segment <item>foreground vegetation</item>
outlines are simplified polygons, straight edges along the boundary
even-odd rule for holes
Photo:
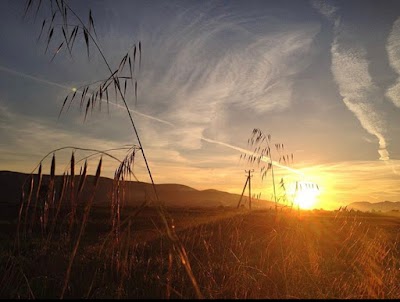
[[[109,73],[105,79],[81,86],[65,97],[60,114],[69,108],[72,103],[78,103],[86,120],[89,111],[105,102],[109,105],[109,94],[121,100],[127,114],[136,141],[127,148],[118,148],[126,151],[126,156],[121,160],[110,154],[113,149],[103,151],[73,147],[62,147],[48,153],[37,166],[37,175],[31,174],[24,183],[19,206],[0,213],[2,227],[0,232],[0,297],[5,298],[232,298],[400,298],[400,272],[398,234],[399,222],[388,217],[372,215],[366,216],[344,210],[337,212],[299,212],[286,209],[278,211],[278,202],[270,144],[271,137],[255,128],[250,142],[255,154],[247,158],[248,163],[259,163],[265,155],[270,159],[259,169],[263,179],[271,169],[275,206],[275,210],[253,211],[230,209],[198,210],[165,209],[159,199],[141,141],[128,104],[129,97],[137,102],[138,80],[142,57],[141,42],[135,43],[122,58],[117,68],[112,66],[99,46],[91,9],[85,22],[64,0],[47,1],[39,36],[45,38],[46,52],[54,38],[59,40],[57,49],[51,60],[63,49],[71,55],[76,36],[85,43],[88,57],[93,48],[101,57]],[[153,188],[154,200],[150,208],[147,192],[141,207],[128,209],[124,205],[124,190],[125,180],[136,177],[133,171],[136,154],[141,154]],[[103,157],[117,161],[109,206],[96,207],[94,202],[99,183]],[[72,149],[70,165],[58,182],[55,176],[55,152],[68,148]],[[100,155],[95,177],[87,180],[87,159]],[[24,17],[31,12],[36,16],[40,10],[42,1],[27,0]],[[53,153],[50,176],[46,181],[42,174],[42,162]],[[275,144],[279,157],[286,165],[293,162],[293,155],[284,154],[283,144]],[[91,154],[75,158],[76,150],[93,152]],[[84,161],[79,174],[75,169]],[[285,189],[283,179],[280,186]]]
[[[169,209],[177,234],[186,250],[194,275],[204,298],[400,298],[400,252],[398,240],[400,222],[393,217],[344,211],[328,212],[315,211],[311,212],[284,211],[278,212],[267,210],[252,211],[231,209],[205,210],[201,209]],[[140,215],[129,223],[129,227],[121,236],[120,261],[117,265],[109,259],[113,253],[111,246],[107,244],[107,221],[109,217],[107,208],[95,208],[76,256],[65,298],[192,298],[197,296],[188,275],[176,259],[173,246],[162,231],[160,219],[156,210],[151,208],[144,209]],[[61,233],[46,246],[38,233],[32,240],[22,241],[19,254],[13,249],[15,237],[2,234],[0,297],[5,298],[56,298],[60,296],[71,251],[72,244]]]

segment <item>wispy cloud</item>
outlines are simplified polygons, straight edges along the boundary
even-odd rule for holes
[[[340,43],[337,37],[332,45],[331,51],[332,57],[332,72],[339,88],[340,93],[347,108],[354,113],[364,129],[377,138],[379,143],[379,152],[381,160],[388,160],[389,156],[386,140],[384,135],[385,129],[385,120],[377,107],[382,98],[379,93],[379,90],[373,82],[368,70],[368,62],[366,59],[366,54],[363,48],[353,46],[347,47]]]
[[[14,112],[7,107],[4,102],[0,102],[0,135],[2,139],[0,143],[0,166],[2,170],[10,170],[30,173],[48,152],[57,148],[69,146],[103,150],[123,147],[118,140],[93,138],[89,133],[71,131],[43,120],[40,120]],[[161,142],[146,146],[147,157],[151,159],[152,174],[157,183],[183,183],[199,189],[207,189],[211,188],[234,192],[241,186],[242,176],[238,171],[238,154],[234,152],[227,152],[226,148],[214,153],[211,157],[200,154],[189,159],[184,157],[175,149],[163,147],[165,142]],[[56,153],[56,173],[63,173],[68,164],[71,154],[71,148]],[[102,176],[112,177],[119,163],[104,156]],[[140,181],[149,181],[146,168],[141,160],[135,162],[134,172]],[[76,156],[76,161],[94,152],[77,151]],[[109,152],[120,159],[124,158],[125,150]],[[89,162],[89,173],[95,172],[97,158],[94,162]],[[43,164],[45,173],[50,169],[50,156]],[[261,185],[255,182],[255,190],[259,189]],[[228,150],[233,150],[234,146],[230,146]],[[214,142],[213,145],[219,145]]]
[[[331,47],[332,62],[331,69],[344,103],[347,107],[356,117],[366,131],[378,139],[379,147],[378,151],[380,160],[389,160],[389,154],[387,150],[387,144],[385,136],[386,124],[383,114],[378,105],[382,103],[383,97],[381,92],[374,82],[368,70],[368,62],[365,48],[361,46],[354,35],[352,35],[351,30],[342,23],[339,16],[336,15],[337,8],[327,2],[317,1],[313,1],[312,4],[322,14],[332,21],[334,26],[334,40]]]
[[[313,41],[320,28],[318,23],[278,24],[267,16],[255,18],[256,22],[250,17],[228,14],[214,15],[211,10],[205,13],[197,13],[196,9],[189,10],[177,16],[162,29],[141,33],[145,45],[151,45],[151,49],[146,49],[143,64],[143,72],[140,83],[140,91],[141,101],[138,108],[145,108],[161,117],[174,123],[182,131],[197,134],[197,142],[190,139],[172,140],[182,147],[190,149],[201,148],[201,136],[205,130],[212,128],[227,128],[220,124],[231,112],[243,110],[261,115],[271,111],[281,111],[288,108],[293,100],[293,85],[295,77],[311,63]]]
[[[1,169],[6,169],[27,172],[31,172],[46,154],[52,150],[62,147],[70,146],[102,150],[122,147],[120,143],[106,139],[98,139],[80,132],[72,132],[50,122],[19,114],[10,110],[3,102],[0,102],[0,135],[2,138],[0,145],[0,151],[3,155],[0,160]],[[60,160],[57,168],[57,173],[62,173],[65,166],[71,153],[70,149],[57,158]],[[124,151],[118,153],[118,157],[123,158]],[[112,172],[108,168],[107,174]]]
[[[331,4],[326,1],[322,0],[312,0],[311,3],[312,6],[316,9],[323,15],[328,19],[331,21],[335,21],[336,17],[336,13],[338,10],[339,9],[335,6]]]
[[[400,17],[392,24],[392,29],[388,37],[386,48],[390,65],[393,69],[399,76],[395,84],[388,88],[386,92],[386,96],[392,101],[395,106],[400,107]]]
[[[51,143],[58,142],[59,146],[63,143],[70,145],[69,141],[77,141],[82,143],[81,134],[79,138],[74,134],[65,130],[55,129],[52,125],[37,121],[29,117],[19,115],[10,111],[4,104],[0,103],[0,125],[3,129],[7,129],[7,134],[14,133],[17,138],[14,142],[20,149],[27,145],[34,147],[30,152],[39,147],[41,151],[35,155],[43,155],[48,152],[51,148],[46,151],[43,144],[35,144],[38,140]],[[179,146],[184,146],[188,149],[198,149],[197,145],[202,141],[223,146],[229,149],[252,155],[251,151],[226,143],[222,141],[208,138],[203,135],[203,130],[200,126],[197,131],[193,131],[193,126],[190,130],[177,128],[176,125],[170,122],[135,110],[128,109],[134,114],[140,117],[144,117],[147,125],[149,121],[156,121],[164,126],[170,126],[168,130],[169,141],[173,141]],[[159,148],[153,159],[164,163],[166,159],[170,162],[173,157],[175,162],[188,163],[177,150],[171,150],[167,152],[164,147],[168,145],[167,140],[158,140],[152,141],[151,148]],[[68,89],[72,89],[70,87],[27,74],[19,72],[0,66],[0,70],[25,78],[52,86]],[[104,149],[111,141],[98,140],[90,138],[84,138],[85,145],[74,145],[81,147]],[[9,154],[8,161],[14,155],[16,159],[21,157],[24,153],[16,154],[8,150],[10,146],[8,142],[3,145],[7,147],[3,151],[4,154]],[[296,174],[302,175],[303,174],[299,171],[274,161],[274,165]],[[157,131],[153,127],[146,127],[147,131],[148,137],[152,137],[157,136]],[[109,102],[112,105],[125,111],[126,107],[117,103]],[[261,160],[266,162],[270,162],[269,158],[264,156]],[[23,134],[28,133],[29,139]],[[103,103],[109,101],[102,99]],[[114,146],[118,143],[115,139]],[[220,157],[217,162],[222,162]],[[96,124],[96,121],[90,123]],[[224,155],[224,159],[228,158]],[[82,91],[76,90],[81,93]]]

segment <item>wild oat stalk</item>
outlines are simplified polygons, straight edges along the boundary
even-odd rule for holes
[[[198,297],[202,297],[200,290],[192,272],[186,252],[173,230],[173,225],[166,219],[167,215],[160,202],[150,168],[135,124],[126,100],[126,90],[129,83],[134,86],[135,104],[137,103],[138,88],[137,75],[141,67],[142,47],[141,42],[135,43],[129,51],[122,58],[117,68],[112,69],[109,63],[99,45],[95,28],[95,23],[90,9],[89,13],[87,25],[82,19],[69,5],[66,0],[49,0],[51,11],[51,18],[43,20],[38,40],[47,26],[46,48],[45,53],[49,48],[51,41],[57,36],[62,38],[51,60],[53,60],[60,51],[66,48],[71,57],[75,40],[79,33],[83,35],[87,51],[88,59],[90,52],[90,44],[92,43],[102,58],[110,74],[110,76],[104,80],[83,86],[81,91],[77,89],[65,97],[60,112],[59,117],[62,112],[69,99],[68,109],[73,101],[77,101],[76,95],[80,92],[80,107],[84,112],[84,121],[86,120],[89,110],[93,111],[94,106],[98,104],[100,109],[105,95],[107,106],[109,102],[109,91],[112,87],[116,96],[116,102],[118,94],[121,99],[128,115],[130,122],[139,145],[138,149],[142,154],[145,164],[152,186],[158,206],[157,207],[169,237],[177,251],[180,259],[192,282]],[[24,14],[24,18],[33,6],[34,0],[28,0]],[[43,1],[39,0],[35,15],[35,19]],[[117,205],[117,221],[119,221],[119,213],[120,205],[118,200]],[[61,26],[56,26],[54,21],[61,18]],[[135,66],[137,58],[139,67],[135,73]],[[124,73],[126,65],[129,66],[129,73]],[[128,171],[116,171],[116,174],[121,173]],[[63,296],[66,288],[65,285],[61,296]],[[126,168],[130,163],[121,165]],[[130,158],[128,154],[125,159]],[[123,180],[117,177],[118,181]],[[120,199],[119,194],[116,200]]]
[[[68,265],[63,287],[60,298],[62,299],[64,296],[65,292],[67,288],[73,263],[83,234],[90,212],[99,180],[101,171],[102,162],[102,158],[100,158],[96,172],[96,173],[93,185],[93,189],[85,208],[84,213],[82,220],[81,226],[79,232],[78,237],[74,246]],[[86,166],[86,160],[85,162],[85,168]]]
[[[77,200],[84,187],[84,180],[86,176],[85,168],[81,174],[79,184],[76,191],[74,185],[75,171],[75,151],[90,151],[94,153],[77,161],[79,162],[92,156],[101,154],[119,162],[122,161],[109,153],[110,150],[98,150],[71,146],[67,146],[50,151],[41,159],[39,165],[35,167],[23,184],[22,189],[21,200],[16,238],[18,247],[21,233],[26,237],[27,233],[30,234],[35,226],[39,225],[43,235],[47,237],[47,241],[50,241],[56,225],[50,225],[50,233],[47,233],[48,223],[57,223],[57,219],[62,206],[63,200],[68,198],[70,202],[70,223],[76,223],[73,214],[76,213]],[[67,149],[72,149],[70,169],[66,169],[63,174],[60,185],[58,189],[59,194],[56,196],[55,192],[57,188],[55,175],[56,161],[56,153]],[[43,177],[42,171],[43,163],[52,154],[50,173],[49,176]],[[33,193],[36,187],[35,202],[32,206],[31,200]],[[116,148],[111,150],[124,150],[127,148]],[[35,182],[34,174],[37,169],[37,176]],[[39,209],[39,217],[36,216]]]
[[[271,134],[266,135],[259,128],[254,128],[252,132],[251,137],[247,141],[248,147],[253,149],[252,153],[250,154],[245,153],[240,155],[240,160],[245,160],[248,164],[253,166],[255,165],[259,168],[259,172],[262,180],[267,177],[269,170],[271,170],[271,174],[273,189],[275,205],[276,212],[278,208],[278,197],[277,197],[275,180],[274,169],[275,163],[274,165],[273,153],[271,147],[272,143]],[[274,144],[275,148],[275,151],[279,157],[278,162],[286,165],[290,165],[293,161],[293,153],[289,155],[284,153],[284,145],[279,143],[280,144]],[[281,183],[281,189],[282,187],[282,181]]]
[[[79,228],[69,260],[61,295],[63,297],[65,293],[70,277],[72,266],[83,235],[94,199],[94,195],[99,181],[102,164],[102,157],[100,159],[94,180],[93,185],[86,181],[87,169],[87,158],[99,154],[108,157],[121,163],[120,160],[106,151],[73,147],[63,147],[50,152],[40,160],[40,163],[30,175],[22,186],[22,196],[17,229],[16,246],[20,255],[20,233],[24,234],[24,238],[26,238],[27,230],[31,231],[38,224],[42,234],[42,251],[47,253],[56,228],[60,229],[60,234],[66,231],[62,227],[62,221],[64,217],[60,215],[61,212],[68,213],[70,218],[76,217],[78,206],[79,197],[85,187],[90,187],[91,191],[89,198],[85,201],[82,219],[78,222],[75,218],[72,221],[72,226],[76,224]],[[57,151],[68,149],[72,149],[71,163],[69,170],[64,171],[60,184],[58,186],[55,174],[56,166],[56,155]],[[76,190],[74,189],[75,167],[75,161],[76,151],[89,151],[94,152],[90,155],[84,157],[76,162],[79,162],[85,159],[85,164],[81,172]],[[41,173],[43,162],[52,154],[50,175],[43,177]],[[37,188],[37,196],[34,207],[30,201],[32,194],[25,194],[25,192],[32,192],[35,185]],[[67,231],[67,235],[70,239],[74,238],[73,233],[73,228],[69,227]],[[38,178],[36,182],[34,180],[34,172],[38,168]],[[39,208],[39,216],[36,220],[36,209]],[[75,201],[72,204],[68,199]],[[44,185],[42,179],[46,180]],[[119,149],[115,147],[114,151]],[[130,173],[134,176],[133,172]]]

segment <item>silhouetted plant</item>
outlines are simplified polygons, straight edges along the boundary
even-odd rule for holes
[[[240,160],[244,160],[252,166],[258,167],[262,182],[267,176],[269,171],[271,171],[271,176],[273,191],[273,197],[275,204],[275,210],[277,211],[280,200],[287,204],[288,200],[284,183],[283,178],[281,179],[280,186],[284,193],[282,196],[278,196],[277,192],[274,169],[275,164],[273,158],[277,159],[278,164],[283,164],[287,166],[293,163],[294,158],[293,153],[289,154],[285,154],[284,144],[278,143],[272,143],[272,138],[270,134],[264,134],[259,128],[254,128],[250,137],[247,141],[248,148],[252,148],[253,152],[243,153],[240,156]],[[274,145],[275,149],[270,147]],[[272,154],[276,151],[276,155]]]
[[[41,9],[46,10],[45,17],[42,22],[38,39],[45,39],[45,54],[54,40],[59,39],[51,61],[63,50],[67,50],[71,58],[76,39],[83,36],[88,56],[94,50],[98,52],[108,70],[109,76],[104,79],[77,88],[65,97],[59,115],[74,102],[79,102],[79,107],[84,113],[84,122],[89,114],[97,105],[101,111],[102,102],[109,104],[110,94],[115,95],[115,101],[121,100],[128,116],[137,141],[133,146],[127,149],[127,153],[123,160],[119,160],[106,151],[94,150],[92,155],[102,154],[119,161],[119,167],[115,170],[111,201],[111,226],[112,264],[120,277],[119,283],[122,284],[128,273],[128,267],[121,267],[128,252],[122,252],[129,250],[129,243],[121,240],[122,233],[130,233],[131,221],[148,203],[147,198],[143,203],[129,218],[121,222],[121,214],[124,192],[124,182],[127,178],[132,176],[137,180],[133,172],[133,168],[137,152],[141,153],[153,188],[156,206],[161,218],[168,238],[172,244],[173,254],[177,256],[176,260],[182,264],[195,290],[197,297],[203,297],[194,277],[186,251],[175,232],[173,222],[160,202],[153,178],[139,134],[126,99],[128,86],[133,87],[136,105],[138,96],[138,75],[140,71],[142,58],[142,46],[141,41],[136,42],[122,58],[116,68],[112,68],[104,53],[101,49],[97,37],[94,18],[90,9],[86,23],[71,7],[66,0],[50,0],[45,2],[41,0],[28,0],[23,14],[25,18],[30,12],[34,12],[35,19]],[[51,240],[60,220],[60,210],[63,205],[68,205],[68,228],[66,232],[67,240],[75,239],[60,297],[63,298],[67,289],[72,267],[90,212],[101,171],[102,158],[100,158],[90,197],[84,202],[83,213],[78,213],[80,198],[83,188],[87,186],[87,161],[81,169],[78,182],[75,182],[75,156],[72,152],[70,169],[62,177],[60,187],[56,191],[55,177],[55,153],[61,149],[52,150],[53,155],[49,181],[44,195],[40,200],[39,193],[42,187],[42,162],[48,155],[43,158],[38,167],[36,183],[32,173],[22,188],[21,203],[18,222],[16,244],[19,252],[21,228],[24,239],[38,225],[40,225],[45,250]],[[36,192],[32,206],[33,189],[35,186]],[[78,147],[64,147],[76,150],[84,150]]]

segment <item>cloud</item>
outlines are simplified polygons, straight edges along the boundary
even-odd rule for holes
[[[389,160],[389,154],[386,149],[387,146],[384,134],[385,130],[385,125],[384,118],[377,107],[377,105],[382,98],[377,87],[373,82],[368,70],[368,62],[366,59],[366,54],[363,48],[352,46],[348,47],[344,46],[338,42],[339,38],[336,38],[332,45],[331,51],[332,57],[332,64],[331,69],[339,88],[339,91],[347,108],[352,111],[360,122],[363,128],[378,139],[380,160]]]
[[[0,160],[0,166],[4,169],[26,172],[30,173],[34,167],[38,164],[46,154],[52,150],[63,147],[72,146],[76,147],[103,150],[122,147],[120,142],[107,139],[98,139],[89,134],[84,131],[79,132],[62,129],[62,126],[53,123],[45,120],[27,116],[12,111],[2,102],[0,102],[0,137],[2,137],[0,144],[0,151],[3,155]],[[57,173],[63,173],[70,157],[72,148],[67,150],[57,153]],[[118,163],[114,161],[109,163],[105,159],[105,168],[102,173],[111,176]],[[127,151],[118,151],[113,153],[116,157],[122,159]],[[82,156],[90,154],[81,151]]]
[[[119,18],[119,14],[124,14],[131,6],[130,2],[122,13],[119,8],[115,10],[115,16],[118,20],[117,25],[107,25],[104,31],[99,31],[101,45],[111,66],[118,66],[119,61],[134,41],[142,40],[143,54],[141,72],[138,78],[139,97],[137,109],[132,106],[135,102],[132,91],[128,91],[128,103],[134,110],[135,115],[153,119],[154,123],[140,121],[137,126],[152,134],[140,139],[147,141],[180,151],[201,149],[204,143],[200,138],[205,135],[213,139],[229,142],[232,138],[237,139],[237,135],[232,135],[227,128],[225,122],[230,120],[232,112],[245,111],[260,116],[271,111],[281,111],[287,109],[293,101],[293,85],[297,75],[307,68],[312,61],[313,55],[313,42],[320,29],[320,25],[312,22],[292,23],[258,11],[234,13],[216,10],[217,4],[211,2],[207,5],[185,4],[185,8],[162,11],[158,9],[161,4],[152,5],[151,12],[133,17],[141,26],[126,25],[125,18]],[[90,82],[109,76],[96,51],[92,51],[90,65],[86,60],[86,52],[76,48],[74,56],[75,64],[71,64],[71,60],[66,53],[60,53],[55,62],[59,69],[66,70],[78,78],[73,81],[54,81],[63,84],[59,88],[77,87],[80,79]],[[58,84],[27,75],[0,67],[3,71],[52,85],[56,88]],[[127,128],[125,123],[117,120],[114,127]],[[83,39],[77,46],[84,48]],[[163,128],[157,122],[165,123]],[[147,9],[140,6],[139,11]],[[81,60],[87,63],[81,65]]]
[[[57,148],[69,146],[102,150],[123,147],[118,138],[115,140],[108,138],[101,139],[93,137],[94,134],[83,130],[79,132],[63,129],[61,125],[56,125],[52,122],[23,115],[10,110],[4,103],[0,101],[0,135],[2,139],[0,143],[0,152],[2,156],[0,160],[1,169],[30,173],[48,152]],[[199,153],[193,154],[189,157],[183,157],[178,148],[167,148],[170,142],[169,140],[156,140],[151,144],[147,144],[146,155],[151,162],[151,169],[153,177],[157,183],[184,183],[201,189],[214,188],[222,190],[234,191],[242,182],[241,174],[237,172],[238,154],[231,150],[233,146],[218,149],[219,144],[213,143],[216,147],[212,156]],[[72,148],[56,152],[56,174],[62,174],[68,165]],[[139,158],[135,162],[134,172],[140,181],[149,181],[147,171],[139,152]],[[103,161],[102,176],[112,177],[119,163],[104,156]],[[145,140],[156,135],[153,128],[145,126],[146,132]],[[94,174],[98,157],[89,162],[89,172]],[[127,152],[123,150],[109,152],[122,160]],[[76,151],[76,161],[92,153],[85,151]],[[43,163],[44,171],[49,171],[51,155]],[[187,139],[197,140],[200,138],[191,133]],[[172,136],[176,136],[174,140],[179,141],[177,128]],[[142,121],[146,123],[153,120],[148,118]],[[165,127],[165,123],[161,122],[159,126]]]
[[[311,3],[312,6],[316,9],[329,20],[331,21],[335,21],[336,17],[336,13],[338,10],[338,8],[332,5],[326,1],[320,0],[312,0]]]
[[[144,141],[151,146],[150,150],[160,150],[151,157],[156,160],[163,162],[167,159],[169,161],[173,158],[175,162],[183,163],[184,162],[189,163],[178,151],[172,150],[168,153],[166,149],[171,141],[174,142],[174,147],[180,147],[189,150],[195,150],[200,148],[202,141],[214,144],[249,154],[253,153],[242,148],[225,143],[221,137],[217,140],[207,138],[202,134],[203,130],[200,126],[196,131],[177,128],[175,125],[165,120],[130,109],[131,113],[145,119],[143,122],[147,134]],[[61,131],[60,135],[55,135],[55,130],[51,123],[37,120],[13,113],[4,105],[0,103],[0,124],[5,129],[7,128],[9,133],[21,131],[18,126],[29,124],[30,136],[36,139],[40,132],[44,132],[44,137],[49,137],[52,143],[61,141],[70,146],[69,141],[78,142],[79,138],[70,134],[66,135],[65,131]],[[66,89],[71,88],[66,86],[37,77],[3,68],[6,72],[38,82]],[[104,116],[98,116],[96,120],[89,119],[88,123],[91,128],[97,129],[100,125],[104,124]],[[119,120],[121,120],[121,114],[127,109],[122,105],[110,102],[110,104],[122,110],[116,111]],[[222,163],[226,164],[226,153],[223,158],[216,156],[212,159],[217,166]],[[160,130],[165,128],[168,125],[168,135],[154,140]],[[27,155],[23,153],[15,154],[11,151],[3,150],[3,153],[20,158]],[[89,144],[86,148],[99,145],[94,140],[86,138],[84,141]],[[300,172],[274,162],[275,165],[295,173]],[[115,136],[115,129],[113,126],[110,132],[114,132],[113,139],[114,143],[120,140],[120,136]],[[159,127],[150,126],[152,121],[156,121],[160,123]],[[73,120],[77,123],[81,121],[81,117],[76,116]],[[43,144],[40,144],[42,155],[47,152],[43,148]],[[16,120],[24,121],[16,124]],[[197,159],[197,162],[200,162],[205,160]],[[97,133],[90,133],[92,137]],[[28,141],[25,137],[22,142]],[[105,149],[100,147],[96,147],[96,149]],[[14,139],[9,138],[11,142]],[[85,147],[80,144],[79,147]],[[268,158],[263,160],[269,160]],[[106,100],[101,101],[106,102]]]
[[[209,132],[219,135],[218,139],[225,140],[232,135],[224,129],[224,122],[232,112],[243,111],[252,112],[260,116],[271,111],[281,111],[287,109],[292,103],[293,85],[296,76],[311,64],[313,53],[313,41],[320,28],[319,24],[312,23],[283,24],[278,21],[273,21],[267,16],[253,20],[249,17],[232,15],[217,15],[210,12],[196,15],[196,10],[190,9],[179,15],[159,30],[141,32],[143,45],[152,45],[145,52],[143,59],[143,72],[139,83],[141,99],[138,106],[142,111],[149,112],[173,123],[182,132],[195,134],[197,142],[191,137],[182,134],[182,140],[176,140],[177,136],[173,134],[173,143],[189,149],[197,149],[201,147],[201,137],[207,129],[221,129]]]
[[[386,128],[385,118],[382,111],[379,106],[382,102],[383,98],[382,94],[380,90],[373,81],[368,69],[369,64],[365,48],[361,46],[349,28],[341,22],[340,17],[336,15],[337,8],[326,2],[317,1],[313,1],[312,5],[316,8],[334,24],[334,40],[331,46],[332,63],[331,68],[334,78],[338,86],[340,95],[343,97],[343,101],[346,106],[356,117],[366,131],[378,139],[379,147],[378,151],[380,160],[389,160],[389,153],[387,150],[387,144],[385,136]]]
[[[392,24],[392,29],[388,37],[386,48],[390,65],[396,73],[400,76],[400,17]],[[385,95],[392,101],[395,106],[400,107],[400,77],[398,77],[396,83],[389,88],[387,90]]]

